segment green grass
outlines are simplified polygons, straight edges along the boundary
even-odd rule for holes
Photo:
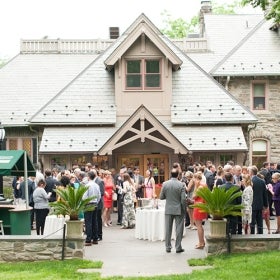
[[[113,277],[101,278],[98,271],[94,272],[94,268],[100,268],[103,262],[92,262],[88,260],[77,260],[54,261],[30,262],[4,263],[0,263],[0,279],[19,280],[33,280],[42,279],[46,280],[73,279],[89,279],[93,280],[98,279],[136,279],[143,280],[147,279],[162,280],[206,280],[210,279],[221,280],[261,280],[266,279],[273,280],[280,279],[279,261],[280,255],[280,251],[267,252],[252,254],[239,254],[225,255],[217,257],[208,257],[204,259],[192,259],[188,261],[190,266],[199,267],[206,267],[205,269],[193,271],[191,274],[175,275],[147,277]],[[88,273],[80,273],[76,270],[88,268],[92,271]]]

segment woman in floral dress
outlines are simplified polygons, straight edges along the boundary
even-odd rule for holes
[[[242,194],[242,205],[245,207],[241,210],[242,216],[242,222],[245,234],[248,234],[248,230],[250,229],[249,225],[251,222],[252,214],[252,210],[253,194],[252,183],[250,175],[246,174],[245,173],[242,177],[242,182],[245,187]]]
[[[135,215],[134,204],[134,200],[133,198],[136,191],[135,186],[133,181],[128,173],[124,173],[123,178],[123,210],[122,229],[134,228],[135,226]]]

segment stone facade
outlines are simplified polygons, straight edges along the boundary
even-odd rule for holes
[[[20,236],[1,236],[0,241],[0,262],[32,261],[49,260],[60,260],[63,258],[62,253],[63,255],[63,242],[62,238],[55,237],[49,238],[42,238],[42,236],[28,236],[22,235]],[[67,239],[65,241],[64,254],[64,259],[70,259],[77,258],[84,259],[84,239]]]
[[[259,121],[256,126],[250,130],[250,140],[253,141],[256,139],[261,139],[267,141],[268,145],[267,150],[268,161],[275,162],[280,162],[280,110],[279,106],[280,100],[280,81],[278,77],[258,77],[257,81],[262,81],[266,83],[267,87],[266,92],[266,110],[253,110],[252,105],[252,98],[251,83],[256,79],[252,77],[234,77],[230,80],[228,89],[230,93],[244,105],[246,106],[258,117]],[[249,148],[252,143],[248,143]]]

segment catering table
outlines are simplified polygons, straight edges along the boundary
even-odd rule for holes
[[[137,208],[136,211],[136,217],[135,236],[136,238],[141,239],[147,240],[154,241],[160,240],[161,241],[165,240],[165,212],[164,208],[154,209],[145,209]],[[175,239],[175,223],[173,224],[172,239]]]
[[[48,215],[46,218],[44,230],[44,235],[53,235],[63,237],[63,229],[65,221],[65,218],[63,217],[58,217],[55,215]]]
[[[14,205],[0,205],[0,219],[3,220],[4,232],[8,235],[30,235],[31,233],[31,229],[30,222],[31,224],[30,212],[32,209],[30,206],[27,210],[25,205],[24,204],[22,208],[19,204],[18,206]]]

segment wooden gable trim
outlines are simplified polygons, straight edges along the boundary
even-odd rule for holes
[[[136,111],[123,125],[105,144],[98,152],[101,155],[112,154],[114,150],[138,139],[143,143],[148,139],[174,150],[174,153],[180,153],[184,154],[188,152],[187,148],[172,135],[169,130],[164,127],[142,104]],[[134,126],[137,125],[137,128]]]
[[[174,70],[178,70],[183,62],[166,44],[158,35],[146,21],[141,21],[135,28],[116,49],[116,50],[111,53],[109,57],[105,60],[105,64],[107,69],[111,70],[118,61],[124,54],[140,36],[142,42],[141,46],[143,52],[143,43],[146,35],[157,47],[161,51],[165,57],[167,59],[171,62]]]

